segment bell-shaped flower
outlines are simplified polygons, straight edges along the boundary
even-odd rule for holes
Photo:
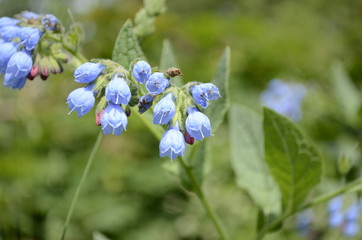
[[[132,74],[135,79],[139,82],[143,84],[144,83],[148,80],[151,74],[151,69],[150,65],[146,62],[141,60],[141,61],[136,62],[133,67]]]
[[[4,79],[4,85],[5,87],[14,88],[20,89],[24,87],[26,80],[26,78],[30,71],[33,63],[31,58],[27,53],[23,52],[17,52],[11,56],[7,65],[6,72]]]
[[[183,156],[184,151],[186,146],[183,134],[180,132],[179,127],[177,122],[176,125],[168,130],[164,133],[160,142],[159,148],[160,152],[160,157],[164,157],[167,156],[173,160],[174,159],[178,156]]]
[[[105,91],[105,95],[108,102],[111,102],[115,104],[128,104],[130,100],[131,96],[131,92],[129,87],[124,78],[118,76],[118,74],[115,74],[113,78],[108,84]]]
[[[138,104],[138,106],[139,110],[138,110],[141,114],[148,110],[153,104],[154,99],[150,94],[146,94],[146,95],[140,97]]]
[[[124,130],[125,132],[128,121],[127,117],[124,111],[120,105],[109,102],[107,107],[104,110],[101,117],[101,121],[100,121],[104,134],[108,134],[121,135]]]
[[[93,107],[95,102],[95,99],[93,89],[94,85],[88,85],[88,86],[81,88],[76,89],[72,91],[69,95],[67,99],[67,103],[70,110],[71,110],[69,114],[74,111],[75,112],[77,112],[79,117],[83,116],[84,115],[90,111]]]
[[[49,30],[55,30],[57,28],[58,20],[55,16],[50,14],[46,14],[44,18],[42,19],[42,23],[45,28]]]
[[[210,83],[205,83],[193,86],[192,85],[191,92],[191,93],[196,103],[204,108],[207,108],[208,104],[208,101],[216,100],[220,98],[221,97],[219,91],[219,90],[214,84]]]
[[[159,72],[156,72],[151,75],[146,83],[146,87],[150,94],[155,95],[162,93],[170,84],[169,80],[167,79],[163,73]]]
[[[0,35],[2,39],[8,42],[9,42],[18,37],[18,34],[21,29],[20,27],[16,26],[9,25],[11,26],[6,26],[0,29]]]
[[[24,45],[25,49],[29,51],[35,48],[37,45],[39,41],[42,34],[42,32],[37,28],[27,27],[23,27],[18,31],[18,35],[17,35],[20,39],[21,43]]]
[[[103,70],[105,67],[105,66],[99,63],[94,63],[88,62],[83,64],[76,69],[74,73],[75,81],[81,83],[89,83],[95,80]]]
[[[16,24],[20,22],[20,20],[12,18],[6,17],[1,17],[0,20],[0,29],[7,26],[15,26]]]
[[[156,124],[165,124],[169,122],[173,117],[174,116],[176,111],[176,107],[174,102],[172,93],[170,93],[165,96],[155,105],[153,117],[153,123]]]
[[[196,109],[197,108],[190,107],[188,109],[188,115],[186,119],[186,124],[185,122],[187,132],[191,135],[190,136],[194,138],[199,141],[203,139],[205,137],[209,137],[211,134],[211,128],[210,121],[207,116]]]
[[[6,70],[8,63],[12,55],[14,55],[17,51],[17,49],[13,43],[7,42],[2,42],[4,43],[0,43],[0,74],[4,74]]]

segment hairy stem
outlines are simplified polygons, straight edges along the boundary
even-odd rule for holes
[[[91,166],[95,157],[97,150],[98,150],[103,137],[103,134],[101,130],[94,145],[90,155],[88,159],[82,175],[77,187],[67,214],[66,220],[64,224],[62,234],[60,239],[63,240],[65,239],[66,232],[75,207],[77,201],[83,184],[89,172]]]

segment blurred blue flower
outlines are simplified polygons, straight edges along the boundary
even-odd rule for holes
[[[58,20],[55,16],[50,14],[46,14],[44,18],[42,20],[42,24],[45,28],[46,29],[51,30],[55,30],[57,26],[58,22]]]
[[[25,49],[29,51],[35,48],[39,41],[42,34],[42,33],[38,28],[24,27],[23,27],[17,32],[17,36],[19,37],[22,44],[24,45]]]
[[[4,79],[4,85],[5,87],[14,88],[20,89],[24,87],[26,80],[26,78],[30,71],[32,67],[32,60],[31,58],[27,53],[23,52],[17,52],[11,56],[7,65],[6,72]]]
[[[33,12],[29,11],[23,11],[20,15],[26,19],[28,20],[32,19],[37,20],[39,17],[39,15]]]
[[[7,66],[10,59],[12,55],[14,55],[17,51],[17,49],[13,43],[5,42],[1,43],[0,44],[0,74],[4,74],[6,71]]]
[[[74,73],[75,81],[81,83],[89,83],[95,80],[103,70],[105,67],[105,66],[99,63],[94,63],[88,62],[83,64],[76,69]]]
[[[124,111],[120,105],[109,102],[107,106],[102,114],[101,121],[102,131],[103,129],[104,134],[108,134],[121,135],[124,130],[125,132],[128,121],[127,117]]]
[[[90,111],[93,107],[95,102],[95,99],[93,89],[94,85],[88,85],[88,86],[81,88],[76,89],[72,91],[69,95],[67,99],[67,103],[70,110],[69,114],[74,111],[74,112],[78,112],[78,116],[80,117],[84,115]]]
[[[108,102],[111,102],[115,104],[128,104],[130,100],[131,96],[130,88],[124,79],[124,78],[118,76],[118,74],[115,74],[113,78],[108,84],[105,91],[105,95]]]
[[[313,212],[309,209],[308,209],[299,213],[296,218],[297,226],[296,226],[298,234],[299,234],[302,236],[308,236],[311,230],[311,224],[313,217]]]
[[[1,28],[8,26],[14,26],[21,21],[13,18],[5,17],[1,17],[0,20],[0,30],[1,32]]]
[[[146,62],[141,60],[141,61],[136,62],[133,67],[132,74],[135,79],[139,82],[143,84],[144,83],[148,80],[151,74],[151,69],[150,65]]]
[[[299,84],[290,84],[283,81],[279,79],[275,79],[270,82],[267,90],[261,93],[260,102],[267,107],[272,109],[280,114],[288,117],[294,121],[299,121],[302,115],[300,106],[303,99],[306,94],[306,89],[303,85]]]
[[[333,227],[335,228],[340,226],[343,222],[344,218],[344,214],[342,211],[343,202],[343,198],[342,196],[338,196],[329,201],[328,205],[328,209],[329,217],[328,222],[329,226]]]
[[[156,124],[165,124],[169,122],[173,117],[175,115],[176,109],[172,93],[170,93],[165,96],[155,105],[153,117],[153,123]]]
[[[345,220],[342,231],[345,236],[351,237],[356,236],[359,232],[359,217],[361,209],[361,207],[358,203],[354,203],[348,208],[345,214]]]
[[[13,26],[9,25],[11,26],[6,26],[0,29],[0,32],[1,38],[8,42],[9,42],[18,37],[18,34],[21,29],[21,28],[17,26]]]
[[[211,134],[211,127],[210,122],[207,116],[199,111],[198,109],[193,107],[189,107],[188,110],[188,115],[186,119],[186,129],[190,136],[195,139],[199,141],[200,141],[205,137],[209,137]]]
[[[159,72],[154,72],[149,78],[146,83],[146,87],[150,94],[155,95],[162,93],[170,84],[169,80],[167,79],[163,73]]]
[[[146,94],[146,95],[140,97],[138,104],[139,112],[139,113],[143,113],[149,109],[153,104],[154,99],[150,94]]]
[[[204,108],[207,108],[208,104],[208,101],[216,100],[220,98],[221,96],[219,90],[214,84],[210,83],[202,83],[204,84],[195,85],[191,87],[191,93],[196,103]]]
[[[164,133],[160,142],[159,148],[160,152],[160,157],[164,157],[167,156],[173,160],[174,159],[178,156],[183,156],[184,151],[186,146],[183,134],[180,132],[179,127],[177,122],[176,125],[168,130]]]

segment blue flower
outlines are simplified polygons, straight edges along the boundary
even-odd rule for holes
[[[115,74],[113,78],[106,87],[105,94],[107,101],[111,102],[115,104],[128,104],[130,100],[131,96],[130,88],[124,79],[124,78],[118,76],[118,74]]]
[[[24,45],[25,49],[29,51],[35,48],[39,41],[42,34],[42,33],[38,28],[24,27],[22,28],[21,28],[17,35],[20,39],[21,43]]]
[[[70,110],[71,110],[70,113],[74,111],[79,113],[78,114],[79,118],[80,117],[84,115],[90,111],[94,105],[95,101],[93,90],[94,85],[88,85],[88,86],[81,88],[76,89],[72,91],[69,95],[67,99],[67,103]]]
[[[24,87],[26,80],[26,78],[30,71],[32,67],[32,60],[30,56],[26,53],[24,52],[17,52],[11,56],[6,69],[6,73],[4,79],[4,85],[5,87],[14,88],[20,89]]]
[[[216,100],[220,98],[221,96],[219,92],[219,90],[214,84],[210,83],[206,83],[197,85],[191,87],[191,93],[196,103],[204,108],[207,108],[208,104],[208,101]]]
[[[156,72],[151,75],[146,83],[146,87],[150,94],[155,95],[162,93],[170,84],[168,79],[164,76],[164,74],[160,72]]]
[[[267,90],[263,92],[260,97],[260,100],[262,104],[270,108],[283,115],[288,117],[294,121],[299,121],[302,115],[300,106],[303,99],[306,93],[306,90],[304,86],[300,84],[288,84],[283,81],[278,79],[273,79],[270,83]]]
[[[361,207],[358,205],[360,204],[354,203],[356,204],[352,204],[347,210],[345,214],[345,222],[343,227],[343,231],[344,235],[351,237],[357,235],[359,231],[359,224],[358,220],[360,213]]]
[[[18,33],[21,29],[20,27],[16,26],[6,26],[2,28],[1,27],[0,32],[1,38],[8,42],[9,42],[18,37]]]
[[[5,42],[1,43],[0,44],[0,74],[4,74],[6,71],[7,66],[10,59],[12,55],[14,55],[17,51],[17,49],[13,43]]]
[[[75,81],[81,83],[89,83],[95,80],[103,70],[105,67],[105,66],[99,63],[94,63],[88,62],[83,64],[76,69],[74,73]]]
[[[211,127],[210,122],[207,116],[199,111],[195,108],[189,107],[188,110],[188,116],[186,119],[186,129],[190,136],[199,141],[200,141],[205,137],[209,137],[211,134]]]
[[[165,124],[169,122],[175,114],[176,110],[175,104],[173,100],[173,96],[171,92],[164,97],[155,105],[153,117],[153,123],[156,124]]]
[[[14,26],[21,21],[13,18],[5,17],[1,17],[0,20],[0,29],[7,26]]]
[[[25,11],[21,13],[21,16],[28,20],[35,19],[33,20],[37,20],[39,17],[39,15],[33,12],[29,11]]]
[[[148,95],[141,96],[139,100],[138,106],[139,110],[139,113],[144,113],[146,111],[152,106],[154,99],[150,94],[146,94]]]
[[[165,132],[161,139],[159,147],[160,153],[160,157],[164,157],[167,156],[172,159],[174,159],[178,156],[183,156],[184,151],[186,146],[183,134],[182,134],[179,129],[178,124],[177,122],[176,125]]]
[[[344,215],[342,211],[343,202],[343,198],[342,196],[338,196],[329,201],[328,206],[329,218],[328,220],[329,226],[334,227],[338,227],[342,224],[344,217]]]
[[[148,80],[151,74],[151,69],[150,65],[146,62],[141,60],[141,61],[136,62],[133,67],[132,74],[135,79],[139,82],[143,84],[144,83]]]
[[[309,209],[303,211],[298,214],[296,219],[297,223],[297,232],[302,236],[306,236],[310,233],[311,229],[311,224],[313,216],[313,212]]]
[[[49,30],[55,30],[57,26],[58,22],[58,20],[55,16],[50,14],[46,14],[44,18],[42,19],[42,23],[45,28]]]
[[[128,121],[127,117],[124,111],[120,105],[114,104],[110,102],[109,102],[102,115],[101,120],[101,124],[104,134],[110,134],[121,135],[124,130],[125,132]]]
[[[359,232],[359,223],[355,221],[351,221],[353,222],[346,222],[343,227],[343,234],[348,237],[352,237],[357,235]]]

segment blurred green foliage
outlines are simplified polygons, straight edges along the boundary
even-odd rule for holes
[[[151,64],[158,65],[163,41],[166,37],[172,45],[180,67],[184,75],[183,81],[211,81],[219,57],[227,44],[231,47],[230,97],[232,101],[259,109],[258,95],[270,79],[277,77],[287,80],[303,82],[309,86],[310,90],[303,107],[303,119],[300,125],[307,131],[323,150],[326,160],[326,177],[331,185],[320,187],[322,192],[337,185],[342,175],[338,171],[338,159],[343,156],[351,156],[355,164],[346,176],[346,182],[358,177],[361,164],[362,124],[362,111],[357,112],[357,118],[350,122],[343,113],[343,105],[335,96],[332,67],[337,60],[341,61],[357,92],[361,95],[362,75],[362,1],[314,0],[297,1],[277,0],[261,0],[249,1],[185,0],[167,2],[167,11],[156,19],[156,32],[144,41],[142,47]],[[58,238],[76,186],[99,129],[95,126],[93,112],[79,119],[75,114],[68,115],[65,100],[70,91],[79,86],[72,78],[72,70],[69,66],[65,72],[44,82],[39,79],[29,82],[20,93],[0,87],[0,240],[31,239],[37,240]],[[105,137],[75,210],[67,239],[92,239],[93,232],[99,231],[111,239],[183,239],[219,239],[196,197],[182,190],[177,179],[162,168],[162,163],[170,160],[158,158],[158,142],[138,118],[131,116],[127,132],[120,137],[110,136]],[[120,28],[128,18],[133,18],[142,5],[142,1],[123,0],[91,1],[78,0],[46,1],[39,0],[19,1],[1,0],[0,16],[11,16],[23,10],[55,14],[68,27],[71,22],[68,9],[75,21],[82,23],[85,33],[84,54],[89,58],[111,58],[113,45]],[[203,188],[223,221],[232,239],[251,239],[255,234],[257,210],[247,194],[236,187],[234,174],[231,170],[227,124],[223,124],[210,141],[211,156],[208,160],[211,170],[204,183]],[[267,239],[300,239],[295,233],[294,224],[289,222],[281,232],[270,235]],[[325,231],[328,217],[323,206],[314,209],[319,213],[315,220],[317,231]],[[325,237],[335,237],[338,233],[326,230]],[[356,151],[346,150],[357,145]]]

